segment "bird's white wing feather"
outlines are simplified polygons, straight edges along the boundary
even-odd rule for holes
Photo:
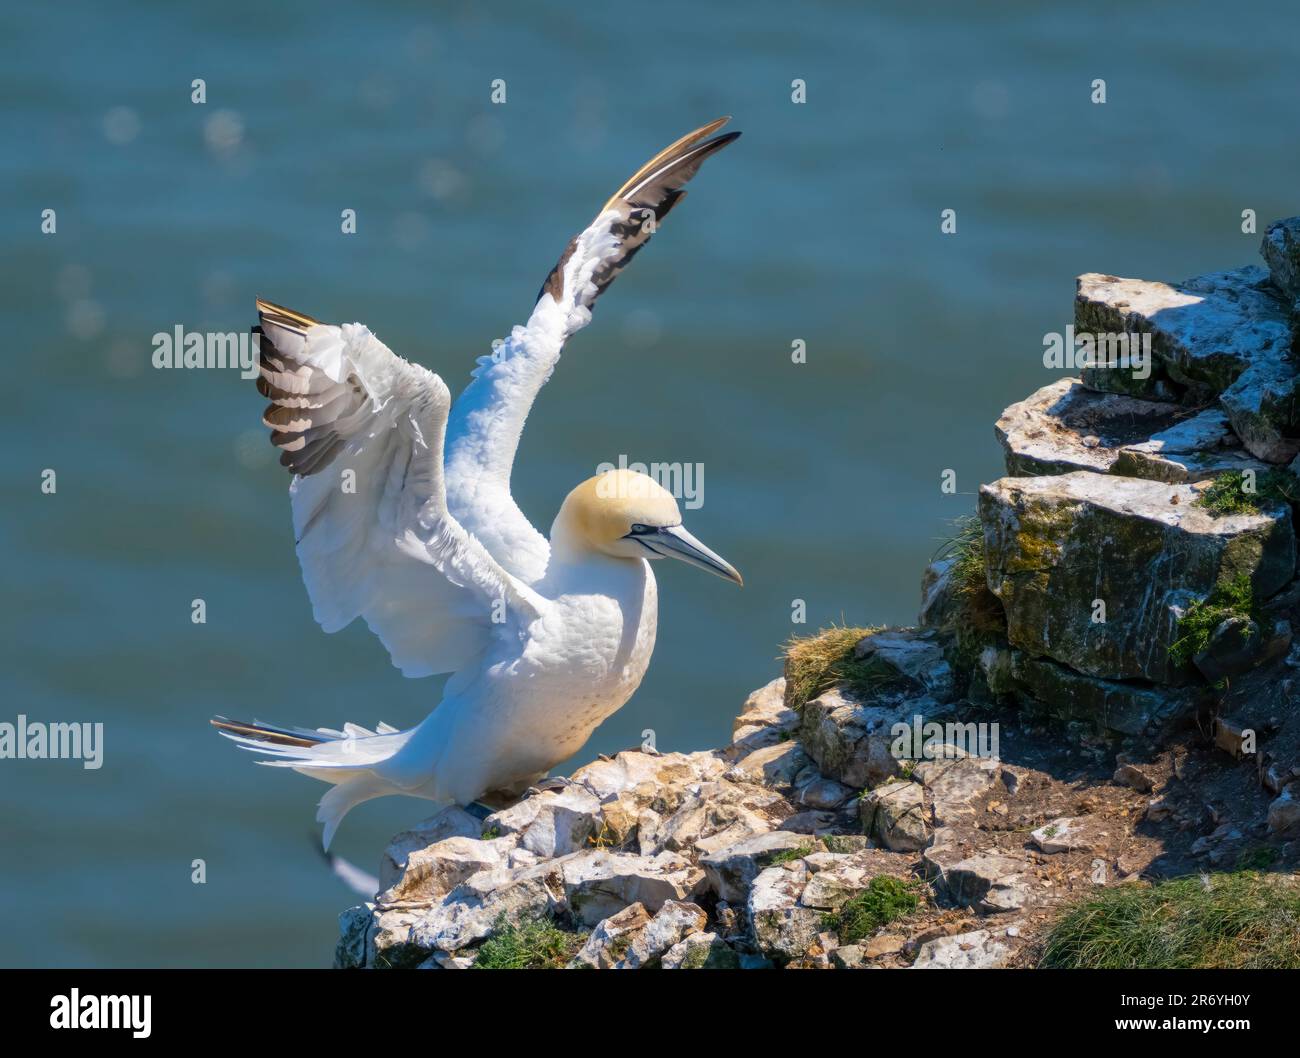
[[[362,616],[387,648],[394,664],[410,677],[458,670],[482,652],[494,636],[515,631],[536,617],[541,600],[505,570],[447,511],[443,472],[443,443],[450,399],[440,377],[397,356],[361,324],[329,325],[259,300],[262,357],[259,390],[273,401],[264,418],[284,464],[296,474],[290,488],[297,553],[317,621],[330,633]]]
[[[506,569],[526,583],[535,583],[544,574],[549,557],[548,543],[516,505],[510,490],[510,475],[523,426],[534,399],[554,369],[565,341],[589,322],[594,302],[652,235],[657,225],[686,194],[682,186],[694,176],[705,159],[739,136],[739,132],[706,139],[729,119],[722,118],[690,133],[654,156],[613,195],[590,225],[572,239],[543,286],[527,324],[514,327],[509,338],[490,356],[480,357],[471,382],[452,408],[446,466],[448,503],[452,513]]]

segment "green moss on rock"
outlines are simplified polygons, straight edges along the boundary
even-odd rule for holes
[[[581,948],[585,940],[585,934],[561,929],[555,922],[545,918],[531,918],[512,923],[503,915],[497,921],[489,938],[480,946],[474,969],[535,969],[564,967]]]
[[[917,884],[886,875],[879,875],[872,878],[866,888],[849,899],[838,909],[823,916],[822,927],[837,933],[841,944],[852,944],[871,934],[880,927],[914,912],[920,903]]]

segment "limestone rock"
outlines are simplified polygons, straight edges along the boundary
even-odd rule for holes
[[[1214,479],[1222,474],[1231,473],[1239,475],[1247,471],[1260,475],[1271,469],[1270,465],[1254,459],[1237,449],[1217,449],[1206,452],[1155,452],[1137,445],[1119,450],[1112,472],[1118,475],[1174,483],[1197,482]]]
[[[676,753],[653,754],[636,751],[622,751],[613,758],[596,760],[576,770],[571,777],[575,783],[585,786],[604,804],[624,792],[644,791],[643,803],[647,804],[662,792],[683,789],[690,783],[718,779],[728,766],[717,754],[706,752],[687,754]]]
[[[409,853],[404,870],[391,886],[376,897],[376,904],[382,908],[427,906],[438,901],[475,873],[504,865],[513,842],[454,836]]]
[[[364,966],[373,969],[402,969],[415,967],[427,957],[432,947],[414,934],[422,918],[422,911],[394,910],[384,911],[376,909],[366,935]]]
[[[668,950],[688,937],[701,932],[706,924],[707,917],[703,910],[694,904],[669,900],[664,903],[660,909],[647,924],[636,932],[622,959],[616,964],[617,968],[639,969],[654,965]]]
[[[855,795],[855,790],[845,785],[815,773],[807,782],[796,782],[795,800],[796,804],[818,811],[831,811],[842,806]]]
[[[995,853],[981,853],[955,860],[950,847],[936,844],[924,853],[923,862],[953,902],[982,911],[991,912],[1021,908],[1027,903],[1028,895],[1023,876],[1026,864],[1010,857]]]
[[[1228,472],[1239,474],[1249,469],[1258,475],[1267,472],[1269,465],[1252,458],[1240,449],[1240,442],[1231,428],[1226,413],[1221,409],[1212,407],[1179,421],[1169,428],[1153,433],[1147,440],[1127,445],[1118,451],[1111,471],[1116,474],[1175,483],[1203,481]]]
[[[1140,366],[1131,345],[1135,333],[1140,343],[1147,341],[1129,320],[1128,284],[1143,284],[1141,280],[1126,280],[1098,273],[1088,273],[1078,277],[1076,281],[1074,335],[1088,334],[1101,341],[1101,349],[1094,348],[1092,360],[1079,365],[1082,383],[1090,389],[1159,401],[1178,401],[1182,389],[1171,381],[1163,359],[1155,355],[1155,336],[1151,340],[1151,356],[1146,356],[1145,343],[1136,350],[1144,357]]]
[[[821,912],[801,905],[799,898],[808,881],[809,869],[801,860],[767,868],[759,873],[751,886],[746,905],[755,947],[767,957],[785,961],[802,957],[820,930]]]
[[[863,954],[866,958],[873,959],[888,955],[898,954],[905,948],[907,938],[901,935],[893,934],[884,934],[872,938],[863,945]]]
[[[856,969],[861,968],[869,961],[863,946],[855,944],[838,946],[830,955],[831,962],[836,968],[845,969]]]
[[[871,791],[860,801],[860,813],[866,831],[876,833],[887,848],[897,851],[915,851],[924,848],[930,838],[930,829],[926,819],[923,787],[917,782],[889,782]]]
[[[1278,620],[1266,636],[1255,621],[1245,617],[1232,617],[1224,620],[1213,632],[1205,649],[1194,656],[1193,662],[1205,678],[1212,683],[1247,672],[1254,667],[1285,654],[1290,646],[1292,637],[1289,622]]]
[[[732,903],[743,903],[755,879],[779,853],[809,847],[807,837],[786,831],[779,830],[747,838],[725,848],[709,853],[700,860],[709,887],[722,900]]]
[[[1233,433],[1227,415],[1221,408],[1209,407],[1195,413],[1183,412],[1180,418],[1172,419],[1169,425],[1154,431],[1138,430],[1149,434],[1141,440],[1131,441],[1123,446],[1125,450],[1164,455],[1206,453],[1222,448],[1238,447],[1239,443]]]
[[[1015,687],[1012,669],[1013,661],[1013,652],[1003,642],[987,644],[981,651],[977,660],[978,671],[983,676],[989,692],[994,695],[1004,695],[1013,691]]]
[[[670,948],[662,957],[660,965],[664,969],[740,969],[741,962],[736,952],[716,933],[701,932],[691,934]]]
[[[640,816],[644,809],[634,793],[623,791],[601,806],[601,822],[596,832],[595,841],[615,847],[619,847],[629,843],[637,836]]]
[[[704,855],[773,829],[774,823],[766,813],[786,804],[779,794],[761,787],[725,781],[690,784],[675,812],[657,822],[638,824],[642,855],[647,855],[665,851],[692,851]]]
[[[1270,803],[1267,818],[1267,825],[1270,833],[1279,836],[1289,836],[1300,832],[1300,791],[1295,784],[1287,786],[1277,798]]]
[[[1249,267],[1201,276],[1175,285],[1092,273],[1079,276],[1076,297],[1076,330],[1096,335],[1151,333],[1153,351],[1167,375],[1178,384],[1196,386],[1214,395],[1224,392],[1251,364],[1278,357],[1288,349],[1290,338],[1284,311],[1268,287],[1264,269]],[[1132,372],[1099,368],[1084,371],[1084,383],[1102,388],[1129,375],[1128,387],[1143,385],[1132,379]]]
[[[1219,396],[1219,400],[1247,451],[1262,460],[1276,464],[1289,463],[1300,451],[1300,442],[1295,436],[1300,430],[1300,384],[1295,363],[1283,348],[1252,364]]]
[[[1264,788],[1271,794],[1275,796],[1281,793],[1289,783],[1296,779],[1300,779],[1300,765],[1292,766],[1271,758],[1271,754],[1265,753],[1261,781]]]
[[[621,961],[636,934],[651,921],[651,916],[644,906],[638,902],[599,922],[592,931],[584,945],[570,963],[571,968],[585,968],[607,969],[612,968]]]
[[[913,715],[938,710],[933,699],[883,696],[867,701],[858,700],[836,686],[804,705],[800,736],[805,750],[824,775],[856,789],[877,785],[900,771],[901,765],[891,752],[891,727],[898,722],[911,723]]]
[[[792,787],[794,778],[807,764],[807,757],[801,745],[794,739],[755,750],[740,760],[729,774],[738,781],[754,783],[786,791]]]
[[[1111,679],[1140,679],[1168,683],[1182,678],[1169,657],[1180,614],[1192,597],[1205,597],[1220,580],[1242,572],[1250,575],[1257,598],[1266,598],[1284,586],[1295,573],[1295,544],[1289,509],[1277,503],[1257,513],[1218,516],[1193,504],[1199,492],[1193,487],[1076,471],[1059,476],[1001,479],[980,489],[980,516],[984,527],[989,586],[1007,610],[1009,643],[1035,656],[1047,656],[1087,675]],[[1094,620],[1096,599],[1105,604],[1104,620]]]
[[[379,875],[380,889],[387,889],[395,883],[405,870],[409,854],[450,837],[480,838],[483,828],[482,822],[459,806],[449,805],[409,830],[401,832],[390,841],[381,861]]]
[[[822,910],[838,909],[853,896],[868,885],[873,877],[884,875],[905,879],[910,878],[909,863],[892,854],[879,849],[867,849],[856,853],[844,854],[821,852],[808,855],[803,861],[811,874],[798,899],[802,906]]]
[[[1271,223],[1264,234],[1260,252],[1267,263],[1274,285],[1292,299],[1300,298],[1300,216]]]
[[[809,810],[795,813],[781,821],[779,829],[797,834],[820,836],[836,827],[841,820],[837,813],[831,812]]]
[[[1240,851],[1243,840],[1243,833],[1230,822],[1224,822],[1208,835],[1202,836],[1192,843],[1189,850],[1192,855],[1207,856],[1212,864],[1217,866],[1235,860]]]
[[[1120,450],[1128,445],[1147,442],[1152,436],[1175,427],[1190,414],[1176,405],[1087,389],[1078,379],[1064,378],[1042,388],[1024,400],[1008,407],[997,421],[994,432],[1003,447],[1008,476],[1052,475],[1084,470],[1107,474],[1114,466]],[[1219,414],[1226,428],[1226,417]]]
[[[988,930],[978,930],[972,932],[933,939],[922,945],[916,960],[913,964],[912,969],[985,969],[1003,966],[1010,955],[1010,949],[1003,943],[993,938]]]
[[[1032,831],[1031,837],[1034,842],[1044,853],[1050,854],[1092,848],[1098,839],[1098,826],[1095,820],[1086,817],[1082,818],[1061,817]]]
[[[941,643],[933,630],[903,629],[879,631],[865,637],[856,644],[853,652],[858,659],[883,664],[903,678],[912,681],[941,704],[952,701],[955,696],[955,674],[945,657]]]
[[[785,704],[785,677],[778,677],[750,694],[733,723],[733,744],[743,744],[744,752],[749,752],[781,741],[797,728],[799,721],[798,713]]]
[[[930,794],[935,820],[939,825],[949,825],[960,818],[972,816],[975,810],[970,804],[994,784],[1003,768],[996,756],[973,756],[949,742],[931,750],[930,758],[918,762],[913,769],[913,777],[924,785]]]
[[[334,969],[363,968],[366,964],[367,936],[372,924],[375,905],[371,903],[365,903],[347,909],[339,915],[340,936],[336,946],[334,962]]]
[[[558,885],[557,871],[551,863],[546,863],[517,872],[504,868],[480,872],[465,880],[432,908],[413,912],[391,911],[382,916],[408,915],[405,941],[426,953],[436,950],[454,953],[488,936],[501,916],[513,921],[523,918],[543,916],[564,909],[563,891]]]
[[[655,913],[668,900],[687,901],[698,891],[704,880],[704,872],[679,855],[667,852],[651,857],[592,850],[575,854],[555,862],[561,869],[564,895],[568,911],[578,921],[591,926],[631,904],[639,902]]]
[[[1044,659],[1032,658],[1017,650],[1013,655],[1013,672],[1017,683],[1037,700],[1048,704],[1055,715],[1067,720],[1076,719],[1093,723],[1100,729],[1128,736],[1159,736],[1171,729],[1179,720],[1192,714],[1209,692],[1199,687],[1160,687],[1083,675],[1066,666]]]
[[[600,800],[590,791],[578,785],[572,785],[560,791],[548,791],[528,797],[507,809],[491,814],[483,823],[485,830],[517,835],[521,846],[545,859],[562,856],[586,847],[588,838],[597,832],[602,821]]]
[[[417,969],[469,969],[473,967],[477,956],[476,951],[463,955],[453,955],[449,953],[438,951],[418,966]]]
[[[1156,787],[1156,779],[1150,771],[1122,757],[1118,757],[1116,770],[1113,775],[1112,781],[1119,785],[1127,787],[1141,793],[1151,792]]]
[[[949,626],[956,606],[956,597],[954,593],[953,571],[956,565],[956,558],[950,556],[935,560],[928,565],[923,573],[921,606],[918,617],[918,625],[924,628],[941,629]]]

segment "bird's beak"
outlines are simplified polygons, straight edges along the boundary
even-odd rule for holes
[[[634,537],[657,555],[678,559],[743,586],[743,578],[736,569],[697,539],[680,524],[678,525],[651,529]]]

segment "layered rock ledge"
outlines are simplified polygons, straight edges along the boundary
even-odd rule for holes
[[[545,964],[578,968],[964,968],[1035,964],[1045,935],[1065,907],[1109,887],[1259,863],[1292,874],[1300,861],[1300,649],[1291,649],[1291,624],[1300,618],[1293,501],[1300,499],[1297,309],[1300,304],[1300,217],[1270,225],[1262,245],[1264,263],[1166,284],[1093,273],[1078,279],[1074,327],[1098,335],[1148,336],[1154,360],[1141,371],[1098,361],[1007,408],[996,424],[1008,475],[980,488],[977,517],[923,574],[918,627],[837,633],[836,664],[812,682],[792,649],[785,674],[750,694],[735,720],[731,745],[692,753],[623,752],[580,767],[562,789],[537,792],[486,819],[451,806],[393,839],[383,858],[377,895],[342,914],[337,967],[456,969],[503,964],[492,946],[530,922],[550,930]]]

